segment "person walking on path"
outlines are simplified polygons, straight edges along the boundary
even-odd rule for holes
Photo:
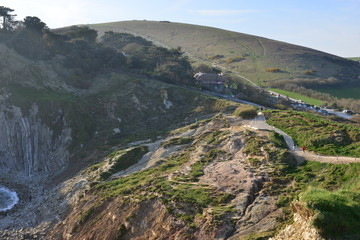
[[[303,147],[301,148],[304,153],[306,149],[306,147],[305,146],[301,146]]]

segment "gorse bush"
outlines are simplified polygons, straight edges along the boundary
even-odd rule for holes
[[[250,106],[240,106],[234,111],[233,115],[243,117],[241,118],[247,119],[251,119],[256,117],[257,115],[257,111],[254,107]]]
[[[269,68],[265,70],[268,72],[270,72],[277,73],[282,71],[278,68]]]

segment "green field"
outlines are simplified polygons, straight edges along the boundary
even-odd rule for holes
[[[287,96],[291,98],[304,101],[306,103],[318,106],[321,106],[323,102],[324,101],[312,98],[299,94],[283,90],[279,89],[274,89],[272,88],[268,90]]]
[[[352,58],[347,58],[351,60],[360,62],[360,57],[350,57]]]
[[[333,96],[340,98],[349,98],[360,99],[360,87],[356,87],[358,88],[327,88],[317,89],[315,90],[323,93],[327,93]]]

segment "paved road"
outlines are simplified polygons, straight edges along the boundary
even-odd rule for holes
[[[294,147],[294,141],[289,135],[282,131],[266,123],[266,119],[262,113],[259,113],[257,117],[249,122],[249,127],[254,129],[265,130],[273,130],[283,136],[291,153],[295,156],[299,164],[306,160],[311,161],[316,161],[320,162],[337,164],[350,163],[360,162],[360,158],[349,157],[341,156],[324,156],[305,151],[304,153],[298,146]]]

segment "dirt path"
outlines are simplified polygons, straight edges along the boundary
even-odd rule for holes
[[[355,163],[360,162],[360,158],[349,157],[343,156],[325,156],[306,151],[304,152],[298,147],[294,146],[294,142],[292,138],[284,132],[266,123],[266,119],[262,113],[259,113],[255,119],[251,120],[247,123],[247,126],[254,129],[263,130],[273,130],[283,136],[287,144],[290,151],[296,158],[299,164],[300,164],[306,160],[310,161],[314,161],[326,163],[338,164],[342,164]]]

